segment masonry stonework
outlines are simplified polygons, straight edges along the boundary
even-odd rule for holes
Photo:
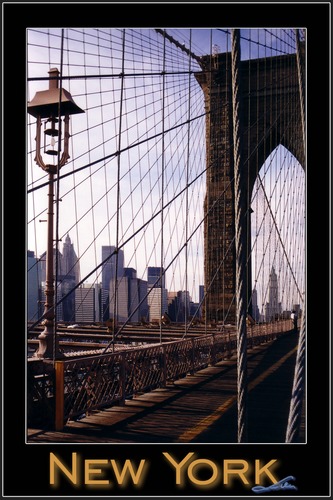
[[[236,323],[235,288],[236,284],[234,184],[232,94],[231,63],[231,53],[224,53],[201,57],[202,70],[195,75],[204,93],[206,120],[206,192],[204,205],[205,287],[206,299],[203,308],[205,317],[208,321],[230,323]],[[266,159],[279,144],[285,146],[305,169],[305,157],[301,115],[300,92],[296,54],[287,55],[241,62],[241,129],[243,133],[242,169],[246,208],[245,233],[247,237],[247,282],[248,308],[251,314],[250,296],[252,288],[251,265],[251,198],[253,187],[259,171]]]

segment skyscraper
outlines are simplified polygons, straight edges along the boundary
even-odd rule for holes
[[[96,319],[96,303],[95,305],[96,297],[96,293],[95,286],[91,284],[84,284],[75,290],[75,322],[94,322]]]
[[[113,317],[114,298],[112,298],[113,293],[110,293],[110,287],[115,291],[115,279],[120,280],[124,275],[124,254],[123,250],[119,250],[116,254],[116,246],[102,246],[102,262],[105,262],[102,267],[102,295],[105,299],[102,305],[103,309],[103,321],[107,320],[111,317]],[[112,299],[112,306],[110,303]]]
[[[53,251],[53,273],[55,278],[57,274],[58,276],[63,274],[62,271],[62,255],[60,251],[54,248]],[[40,262],[41,282],[45,282],[46,278],[46,252],[43,252],[40,256],[39,260]],[[56,266],[57,268],[57,273],[56,270]]]
[[[131,323],[135,323],[147,318],[148,314],[147,291],[147,282],[137,278],[137,271],[132,268],[123,268],[123,277],[118,279],[116,294],[115,296],[115,280],[111,278],[110,285],[109,312],[109,317],[113,319],[115,315],[118,322],[123,322],[128,321]]]
[[[33,251],[28,250],[27,255],[27,321],[36,321],[42,314],[42,309],[40,301],[41,285],[41,279],[40,264],[39,259],[36,258]]]
[[[148,290],[147,281],[140,279],[138,279],[138,283],[139,301],[140,305],[139,310],[139,321],[147,321],[149,314],[148,300],[147,296]]]
[[[61,259],[62,263],[61,268],[61,273],[64,277],[71,276],[77,284],[80,280],[80,264],[74,249],[74,246],[68,234],[66,235],[65,241],[63,245],[62,257]]]
[[[148,296],[149,316],[149,321],[159,321],[164,313],[168,311],[168,301],[167,290],[163,288],[157,288],[153,287],[150,292]]]
[[[251,300],[252,304],[252,316],[255,321],[259,321],[260,319],[260,314],[258,304],[258,296],[256,288],[254,288],[252,292]]]
[[[277,318],[281,313],[281,304],[278,300],[278,279],[274,268],[273,266],[269,277],[268,288],[268,295],[269,299],[265,306],[265,320],[270,321]]]
[[[102,289],[109,291],[110,283],[111,279],[115,279],[117,272],[117,279],[123,277],[124,273],[124,254],[123,250],[119,250],[118,253],[119,254],[115,253],[116,247],[114,246],[102,246],[102,262],[107,261],[103,264],[102,271]]]
[[[121,276],[123,277],[117,279],[113,278],[110,280],[109,299],[109,318],[116,319],[116,321],[121,323],[125,322],[128,318],[128,297],[129,293],[128,278],[125,276]]]
[[[156,287],[157,288],[165,288],[165,278],[164,269],[160,267],[148,267],[147,272],[147,276],[148,288]]]
[[[137,273],[135,269],[131,268],[125,268],[124,272],[127,279],[128,289],[128,315],[130,318],[130,322],[138,322],[140,318],[139,317],[139,289],[138,284]]]
[[[67,233],[63,246],[63,253],[56,249],[53,249],[53,268],[56,291],[56,298],[58,303],[65,295],[69,294],[57,307],[57,319],[67,321],[75,321],[74,297],[74,293],[70,293],[75,287],[80,280],[80,264],[69,235]],[[44,252],[40,257],[40,262],[42,289],[42,296],[44,292],[43,287],[45,283],[46,275],[46,253]]]
[[[63,301],[63,321],[75,321],[75,293],[70,293],[75,287],[80,280],[80,266],[78,258],[75,252],[74,247],[68,234],[67,235],[63,247],[63,251],[62,256],[60,253],[61,268],[61,274],[59,274],[59,280],[61,283],[61,295],[63,297],[69,294]]]
[[[168,311],[168,293],[165,287],[165,278],[164,269],[161,267],[148,267],[147,272],[147,286],[150,291],[148,297],[149,316],[149,320],[152,321],[160,320],[163,314]]]

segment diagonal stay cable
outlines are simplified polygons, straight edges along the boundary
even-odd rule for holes
[[[260,175],[258,175],[259,182],[262,188],[263,193],[265,197],[270,214],[277,233],[279,239],[281,244],[282,249],[286,258],[288,266],[289,267],[297,289],[301,297],[303,295],[299,289],[298,284],[291,265],[290,262],[288,255],[286,251],[285,246],[283,241],[274,215],[266,192],[262,183],[262,181]]]
[[[154,135],[130,145],[120,150],[114,152],[102,158],[96,160],[80,167],[59,177],[61,179],[67,177],[99,163],[108,159],[116,157],[129,150],[133,148],[141,145],[160,136],[164,133],[162,131]],[[166,133],[170,132],[199,119],[205,116],[208,113],[203,113],[195,117],[187,120],[168,129],[164,131]],[[46,186],[50,183],[48,181],[44,183],[32,188],[27,191],[27,194]]]

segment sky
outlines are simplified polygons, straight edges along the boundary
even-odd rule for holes
[[[198,221],[186,226],[184,186],[187,180],[186,129],[171,131],[163,142],[158,134],[162,132],[160,108],[162,90],[160,77],[126,79],[123,90],[119,78],[75,80],[64,82],[79,106],[87,112],[71,118],[72,162],[64,167],[61,174],[93,164],[81,171],[60,180],[59,227],[59,239],[63,239],[68,231],[77,253],[81,256],[81,277],[85,276],[101,262],[101,245],[114,245],[117,237],[120,245],[146,223],[153,213],[155,219],[126,244],[125,266],[137,268],[138,277],[146,279],[146,265],[159,266],[162,262],[160,253],[161,239],[161,161],[164,161],[164,223],[164,266],[174,259],[178,246],[184,244],[185,232],[195,230]],[[99,71],[118,74],[121,69],[121,31],[109,41],[103,32],[99,40],[89,31],[84,33],[75,31],[69,34],[71,51],[67,50],[68,58],[64,65],[69,74],[94,74]],[[59,58],[59,32],[53,31],[49,34],[34,33],[29,36],[29,76],[44,76],[49,67],[56,66]],[[201,91],[195,81],[190,83],[186,74],[165,84],[165,127],[170,128],[182,122],[188,111],[188,102],[185,94],[191,85],[196,85],[195,93],[202,103]],[[43,211],[47,195],[46,187],[28,195],[28,245],[36,248],[36,255],[40,255],[46,247],[46,235]],[[128,44],[134,52],[138,43],[143,44],[142,54],[133,62],[127,54],[125,64],[128,71],[151,72],[161,71],[160,57],[154,46],[150,48],[145,31],[139,39],[128,36]],[[204,179],[202,175],[200,182],[193,185],[187,200],[193,214],[203,208]],[[46,181],[44,172],[35,165],[33,154],[29,154],[28,172],[30,189]],[[203,171],[205,141],[201,133],[196,156],[191,161],[192,177]],[[178,268],[184,266],[184,252],[170,270],[169,288],[173,286],[173,276],[179,275]],[[196,242],[191,266],[203,267],[196,262],[202,258],[202,243]],[[37,89],[46,87],[46,81],[29,84],[29,101]],[[34,149],[33,126],[28,136],[28,152]],[[202,282],[202,273],[199,281],[192,285],[196,291]],[[120,158],[114,154],[118,149],[125,150]],[[130,147],[138,141],[144,143],[138,148]],[[119,118],[122,92],[122,123]],[[90,282],[101,277],[96,274],[89,278]],[[53,49],[45,48],[45,38]],[[177,193],[177,201],[167,205]],[[184,281],[174,286],[184,288]],[[166,157],[161,160],[162,147]],[[119,179],[121,186],[119,193],[117,189]],[[118,219],[117,204],[121,209]],[[194,113],[202,114],[202,108]],[[176,99],[179,106],[173,106]],[[146,140],[157,135],[156,139]]]
[[[71,117],[70,161],[63,168],[56,189],[60,201],[55,216],[55,220],[60,252],[67,232],[80,259],[82,279],[101,263],[101,245],[124,244],[125,266],[137,269],[138,277],[146,279],[146,266],[169,266],[166,283],[169,290],[188,289],[193,299],[198,301],[198,288],[204,283],[203,268],[203,236],[202,213],[205,191],[205,130],[203,94],[193,75],[188,76],[188,70],[199,71],[199,65],[171,43],[163,44],[163,37],[154,30],[65,30],[63,53],[61,49],[61,30],[42,28],[27,33],[27,101],[31,100],[36,91],[47,89],[47,80],[33,81],[34,78],[47,78],[49,68],[63,66],[63,74],[72,78],[64,79],[63,86],[85,112]],[[28,248],[38,256],[46,250],[46,220],[47,186],[37,189],[40,184],[46,184],[45,172],[36,165],[34,159],[35,138],[34,119],[27,115],[27,164],[28,184],[27,207],[27,234]],[[166,30],[168,33],[199,56],[214,51],[230,51],[230,38],[223,29]],[[288,38],[282,38],[277,30],[272,34],[266,30],[243,30],[242,37],[243,57],[257,58],[290,50]],[[262,168],[277,171],[282,162],[280,154]],[[259,289],[264,268],[266,273],[274,259],[255,270]],[[87,282],[101,281],[100,269],[88,277]],[[164,79],[159,74],[164,69],[175,74]],[[253,203],[265,213],[265,200]],[[265,245],[261,242],[256,249],[257,256]],[[122,71],[134,77],[118,78]],[[185,125],[188,118],[195,119],[190,125]],[[274,47],[270,53],[266,47],[268,43]],[[254,241],[258,229],[253,227]],[[287,165],[294,160],[290,154]],[[186,247],[188,236],[193,235]],[[191,189],[184,190],[188,183]]]

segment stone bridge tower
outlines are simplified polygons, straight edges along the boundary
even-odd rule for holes
[[[234,185],[232,92],[231,52],[201,57],[202,70],[195,75],[204,93],[206,117],[206,149],[207,153],[204,239],[205,243],[205,290],[207,297],[204,308],[206,320],[234,323],[236,316],[235,291],[235,241]],[[304,83],[305,44],[301,42],[298,56],[294,54],[252,60],[241,61],[241,98],[242,162],[243,182],[246,195],[246,210],[247,260],[247,289],[249,310],[251,314],[251,305],[250,300],[252,287],[251,270],[251,211],[250,201],[255,180],[262,165],[276,147],[282,145],[291,152],[305,170]]]

